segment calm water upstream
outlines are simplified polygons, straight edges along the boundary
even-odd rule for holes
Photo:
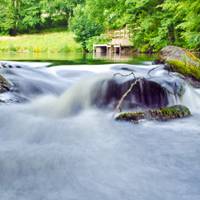
[[[68,53],[26,53],[24,52],[20,53],[10,52],[4,53],[0,52],[0,60],[2,60],[7,61],[5,60],[14,61],[32,61],[34,62],[39,61],[45,62],[43,61],[48,61],[52,62],[57,65],[64,64],[95,64],[116,63],[138,63],[146,61],[152,61],[157,56],[155,55],[140,54],[130,55],[114,55],[111,57],[104,55],[99,56],[91,54],[87,54],[84,57],[82,53],[74,53],[76,52]]]
[[[61,65],[53,67],[46,67],[44,63],[11,63],[12,67],[18,65],[22,68],[0,68],[0,73],[13,83],[13,90],[0,96],[4,100],[9,104],[1,104],[0,109],[0,199],[5,200],[139,200],[200,200],[200,90],[191,87],[175,74],[169,74],[160,66],[147,62],[140,64],[74,65]],[[111,78],[113,74],[118,72],[126,74],[132,69],[137,76],[149,77],[148,70],[158,67],[151,74],[151,79],[159,83],[170,90],[175,88],[174,83],[180,83],[184,85],[185,91],[183,98],[174,98],[169,95],[169,104],[175,104],[180,103],[189,107],[192,112],[192,116],[188,118],[166,122],[143,121],[139,124],[124,123],[113,121],[114,112],[110,109],[101,109],[92,104],[92,99],[99,82]]]

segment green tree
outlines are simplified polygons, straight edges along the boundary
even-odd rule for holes
[[[0,17],[0,32],[6,34],[8,33],[12,35],[16,35],[18,33],[23,33],[39,31],[46,28],[59,27],[63,26],[67,28],[69,20],[73,14],[73,11],[76,6],[84,2],[84,0],[0,0],[0,10],[1,8]]]
[[[87,51],[87,41],[92,37],[100,35],[103,31],[103,26],[100,24],[96,22],[88,15],[88,10],[81,6],[78,6],[75,11],[74,14],[74,16],[71,21],[71,29],[75,34],[76,37],[74,38],[79,42],[80,42],[82,46],[84,51]]]
[[[16,35],[17,31],[18,24],[20,16],[19,18],[19,16],[21,4],[21,1],[19,0],[10,0],[8,1],[4,0],[0,0],[0,6],[1,10],[0,19],[0,28],[1,32],[5,33],[9,33],[11,35]]]
[[[101,31],[107,32],[114,29],[120,29],[128,25],[129,29],[132,34],[132,41],[135,49],[146,52],[157,51],[164,46],[171,44],[198,50],[200,50],[200,5],[199,0],[113,0],[28,0],[0,0],[0,33],[14,35],[18,33],[23,33],[39,31],[46,28],[57,27],[64,27],[68,28],[69,22],[71,22],[71,28],[75,33],[77,41],[81,42],[84,49],[86,49],[87,43],[93,36],[97,36],[103,32]]]
[[[178,13],[184,13],[184,17],[182,22],[178,25],[182,30],[181,35],[185,42],[186,42],[186,46],[189,48],[200,50],[200,4],[198,0],[181,0],[178,4]]]

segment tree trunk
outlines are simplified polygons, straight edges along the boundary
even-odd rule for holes
[[[171,24],[168,28],[168,37],[170,44],[174,44],[174,43],[176,40],[175,33],[175,29],[174,24]]]
[[[9,34],[13,36],[17,35],[18,27],[19,18],[20,6],[20,0],[12,0],[12,4],[11,4],[13,12],[13,26],[10,28],[9,33]]]

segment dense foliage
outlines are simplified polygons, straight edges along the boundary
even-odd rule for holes
[[[74,33],[75,31],[76,36],[76,40],[81,43],[82,46],[85,51],[87,50],[87,43],[90,38],[96,36],[100,35],[103,31],[103,27],[102,24],[99,23],[94,20],[88,14],[89,12],[90,11],[85,9],[81,6],[77,6],[77,7],[75,10],[74,16],[71,21],[71,28]]]
[[[134,45],[135,49],[145,52],[157,51],[164,46],[171,44],[177,45],[191,49],[200,50],[200,5],[199,0],[113,0],[0,0],[0,32],[14,35],[19,33],[39,31],[48,27],[68,26],[69,23],[76,36],[77,41],[81,43],[84,49],[88,46],[88,42],[91,42],[97,36],[110,30],[123,28],[127,25],[131,33],[131,39]]]
[[[68,26],[68,22],[73,13],[73,9],[77,6],[75,5],[82,3],[83,0],[0,0],[0,32],[4,34],[16,35],[18,33],[23,33],[34,32],[39,31],[46,28],[62,26]]]
[[[177,45],[192,49],[200,50],[200,5],[199,0],[126,0],[86,0],[83,9],[85,9],[87,15],[94,21],[100,24],[105,31],[124,28],[127,24],[132,34],[131,38],[135,48],[143,52],[148,52],[156,51],[165,46],[170,44]]]

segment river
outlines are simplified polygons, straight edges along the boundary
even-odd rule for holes
[[[185,83],[185,93],[182,99],[172,99],[171,104],[180,103],[189,107],[192,113],[192,117],[166,122],[146,121],[136,124],[121,122],[116,122],[113,118],[114,110],[98,108],[91,104],[91,100],[96,82],[107,79],[117,72],[127,74],[131,68],[139,76],[147,76],[148,69],[159,67],[151,75],[154,80],[161,81],[160,77],[165,77],[165,83],[171,79],[163,68],[148,62],[138,65],[118,64],[96,65],[68,65],[48,67],[48,63],[20,63],[12,62],[13,68],[0,69],[2,75],[14,84],[14,89],[10,92],[1,94],[0,98],[8,102],[0,105],[0,199],[5,200],[135,200],[200,200],[200,194],[200,90],[193,88]],[[177,78],[177,74],[171,74],[172,80]],[[22,66],[16,69],[15,66]]]

